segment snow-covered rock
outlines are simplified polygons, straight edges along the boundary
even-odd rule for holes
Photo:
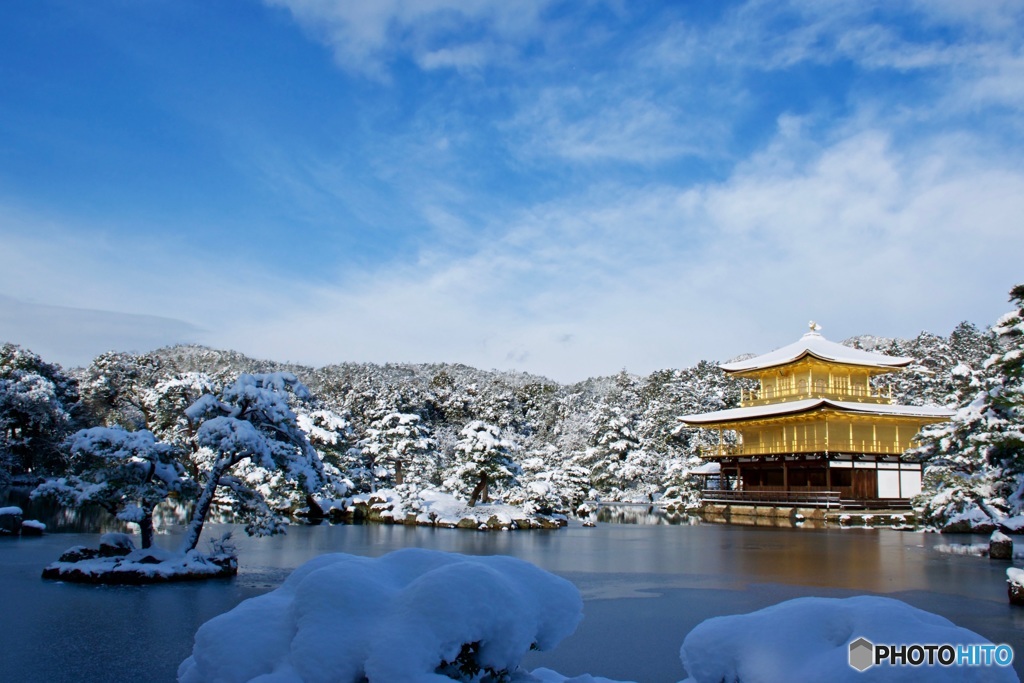
[[[1024,605],[1024,569],[1011,567],[1007,569],[1008,594],[1010,603],[1017,605]]]
[[[862,637],[875,644],[984,644],[990,642],[981,636],[958,626],[943,617],[916,608],[897,600],[875,596],[858,596],[850,598],[797,598],[748,614],[712,618],[701,623],[686,636],[679,654],[689,675],[683,683],[719,683],[724,680],[739,683],[846,683],[862,683],[870,681],[988,682],[1019,681],[1012,668],[955,666],[874,666],[862,672],[849,666],[849,644]]]
[[[990,537],[989,546],[989,556],[991,559],[1004,560],[1012,560],[1013,556],[1013,542],[1010,537],[998,531],[994,531]]]
[[[99,545],[99,555],[103,557],[116,557],[125,556],[132,552],[136,547],[134,542],[131,536],[127,534],[114,532],[101,534]]]
[[[46,524],[37,520],[23,520],[21,528],[21,532],[22,536],[42,536],[46,529]]]
[[[941,528],[942,533],[990,533],[996,529],[996,525],[990,516],[978,507],[974,506],[967,511],[951,516],[947,524]]]
[[[9,506],[5,507],[0,507],[0,536],[7,535],[19,535],[22,524],[23,512],[21,508],[16,506]]]
[[[248,600],[203,625],[196,634],[193,654],[180,665],[177,678],[182,683],[216,680],[226,683],[251,681],[308,683],[362,681],[373,683],[451,680],[456,666],[513,672],[530,648],[548,650],[574,631],[582,617],[582,599],[573,584],[519,559],[500,556],[474,557],[421,549],[403,549],[375,559],[343,554],[323,555],[296,569],[276,591]]]
[[[232,554],[215,548],[212,554],[204,554],[192,549],[186,553],[169,551],[155,546],[136,550],[130,535],[117,533],[109,533],[102,536],[99,548],[77,546],[70,548],[61,555],[58,561],[50,564],[43,570],[42,577],[46,579],[95,584],[134,585],[196,580],[234,576],[237,572],[237,558]]]

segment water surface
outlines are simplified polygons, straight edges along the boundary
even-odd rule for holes
[[[6,681],[101,681],[174,680],[177,665],[190,653],[193,634],[200,624],[245,599],[277,587],[292,569],[323,552],[345,552],[374,557],[407,546],[475,554],[508,554],[526,560],[575,582],[585,598],[585,619],[576,633],[551,652],[530,654],[527,666],[548,666],[570,676],[586,672],[610,677],[656,683],[678,681],[685,677],[677,651],[687,632],[708,617],[747,612],[799,596],[842,597],[867,593],[888,595],[943,616],[992,640],[1013,644],[1018,653],[1015,669],[1024,673],[1024,610],[1007,605],[1004,562],[938,553],[932,547],[951,539],[928,534],[882,529],[781,529],[702,524],[604,524],[589,529],[575,524],[559,531],[489,532],[376,525],[291,527],[286,536],[252,540],[237,532],[241,566],[237,579],[150,587],[93,587],[41,581],[39,571],[70,545],[97,543],[96,534],[52,534],[42,538],[0,539],[0,598],[7,628],[7,645],[0,649],[0,671]],[[157,541],[172,548],[179,537],[174,533]],[[210,536],[231,527],[211,525]],[[960,542],[985,540],[963,537]]]

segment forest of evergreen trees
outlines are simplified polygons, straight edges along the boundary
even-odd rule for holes
[[[143,354],[112,352],[99,356],[86,368],[65,370],[16,345],[0,347],[0,480],[32,481],[75,474],[83,466],[71,452],[69,437],[84,428],[120,426],[129,431],[148,430],[157,440],[194,455],[182,466],[196,468],[196,427],[185,410],[206,395],[216,395],[242,375],[293,374],[306,389],[287,394],[296,422],[318,453],[326,471],[321,498],[335,498],[382,488],[444,490],[466,499],[497,498],[532,510],[570,512],[586,499],[647,500],[668,497],[694,502],[701,446],[718,436],[681,426],[678,416],[738,406],[740,383],[726,378],[715,362],[703,361],[690,368],[660,370],[642,378],[625,372],[566,385],[523,373],[486,371],[456,364],[389,364],[345,363],[318,368],[253,359],[237,353],[196,346],[175,346]],[[928,518],[937,523],[977,507],[991,516],[1020,513],[1021,451],[1020,313],[1017,309],[987,331],[963,322],[946,337],[925,332],[912,339],[852,338],[847,345],[916,359],[906,371],[876,378],[880,386],[891,386],[897,403],[942,405],[960,410],[955,421],[926,430],[916,454],[934,465],[925,500]],[[260,490],[277,510],[302,506],[304,493],[281,477],[252,463],[242,474],[247,486]],[[1012,299],[1020,310],[1023,288],[1016,288]]]

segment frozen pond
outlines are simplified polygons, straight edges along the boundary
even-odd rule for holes
[[[527,666],[549,666],[564,674],[589,673],[653,683],[677,681],[685,677],[677,653],[684,636],[696,623],[713,616],[747,612],[797,596],[841,597],[865,593],[885,594],[941,615],[994,641],[1012,644],[1017,652],[1016,671],[1024,673],[1024,610],[1007,605],[1004,562],[938,553],[935,544],[984,540],[889,530],[798,530],[701,524],[604,524],[588,529],[576,524],[564,530],[502,533],[376,525],[291,527],[286,536],[253,540],[238,534],[241,570],[236,580],[148,587],[93,587],[45,582],[38,577],[43,566],[73,544],[96,544],[96,534],[62,533],[39,538],[0,539],[0,601],[3,605],[5,642],[0,651],[0,668],[6,681],[173,681],[178,663],[190,653],[192,635],[200,624],[245,599],[278,586],[290,570],[322,552],[343,552],[372,556],[411,546],[473,554],[509,554],[573,580],[584,595],[586,616],[578,631],[552,652],[531,654]],[[174,535],[158,537],[158,544],[172,546]],[[224,527],[215,524],[209,533],[221,533]]]

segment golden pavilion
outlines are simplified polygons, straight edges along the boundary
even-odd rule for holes
[[[835,505],[854,507],[907,507],[908,499],[921,492],[922,464],[901,459],[900,455],[915,445],[915,437],[923,425],[948,420],[953,412],[943,408],[892,404],[891,392],[882,393],[871,386],[871,377],[904,369],[914,359],[884,355],[851,348],[826,340],[815,323],[797,342],[760,356],[719,366],[732,377],[755,379],[758,388],[741,392],[741,407],[709,413],[688,415],[679,419],[687,425],[719,430],[719,447],[701,455],[720,464],[718,491],[705,491],[705,500],[733,503]],[[735,444],[726,444],[722,433],[732,429],[737,436]]]

